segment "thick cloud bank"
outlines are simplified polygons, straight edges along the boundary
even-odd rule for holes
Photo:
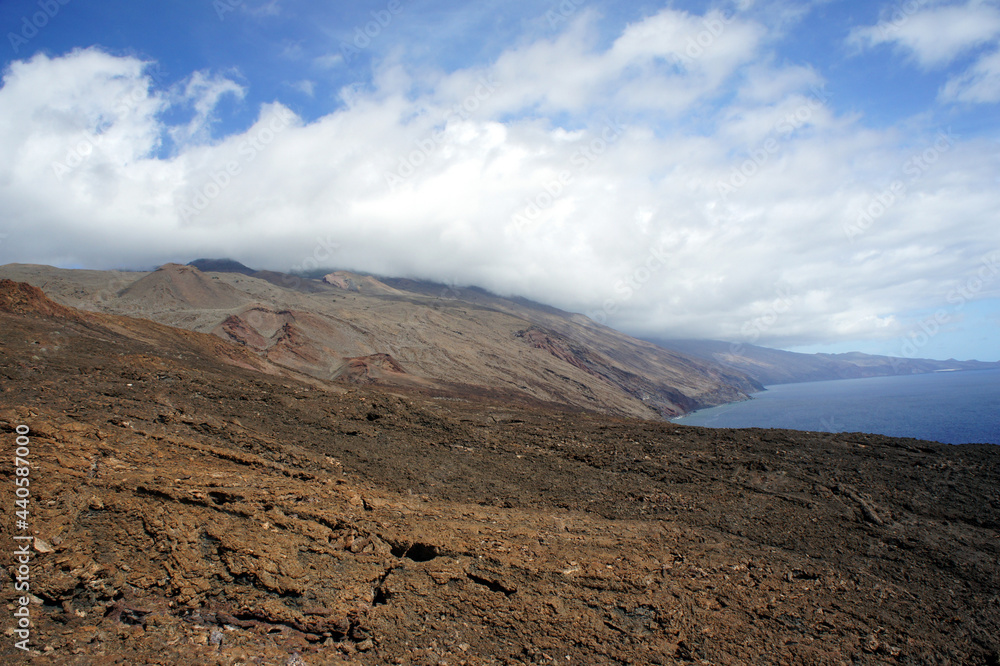
[[[513,46],[485,67],[446,72],[412,69],[392,59],[381,62],[369,86],[344,89],[336,111],[306,123],[280,101],[264,106],[246,131],[219,137],[211,131],[220,100],[242,100],[245,85],[211,72],[192,72],[182,86],[158,86],[154,64],[90,49],[16,62],[5,74],[0,97],[0,207],[4,211],[0,260],[101,268],[149,266],[203,256],[229,256],[256,267],[293,271],[328,266],[431,279],[458,286],[472,284],[580,311],[634,333],[709,337],[782,346],[907,336],[942,308],[956,325],[961,302],[1000,297],[1000,160],[996,146],[913,120],[903,129],[871,129],[858,117],[834,113],[828,88],[814,69],[768,58],[768,27],[747,18],[715,12],[700,16],[667,9],[625,28],[611,44],[594,38],[596,17],[581,9],[566,20],[561,32]],[[884,42],[909,51],[926,67],[961,53],[964,43],[997,39],[997,14],[988,7],[979,22],[957,21],[944,44],[927,38],[918,16],[893,33],[873,26],[849,36],[855,48],[875,48]],[[979,103],[996,97],[996,56],[986,56],[941,91],[941,97]]]

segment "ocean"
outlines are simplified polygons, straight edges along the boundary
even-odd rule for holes
[[[831,432],[862,432],[923,439],[953,444],[970,443],[1000,444],[1000,370],[977,370],[775,385],[753,395],[753,400],[698,411],[673,420],[677,424],[712,427],[759,427]]]

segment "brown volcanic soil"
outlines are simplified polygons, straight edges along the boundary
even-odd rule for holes
[[[855,434],[820,434],[766,430],[707,430],[494,401],[360,388],[338,393],[238,366],[249,352],[209,336],[117,316],[60,317],[38,299],[18,313],[0,312],[0,441],[12,452],[16,424],[31,427],[31,530],[37,537],[31,571],[33,655],[23,655],[7,634],[0,646],[2,663],[73,664],[873,664],[1000,664],[1000,498],[1000,447],[944,445]],[[14,544],[13,467],[3,465],[3,543]],[[15,596],[8,580],[3,602]]]

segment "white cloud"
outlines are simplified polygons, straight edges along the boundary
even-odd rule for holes
[[[906,313],[943,303],[953,282],[977,267],[981,253],[999,247],[997,180],[1000,170],[988,145],[916,132],[872,131],[830,109],[818,74],[807,67],[777,65],[761,55],[764,27],[740,17],[713,31],[711,19],[668,10],[626,28],[606,49],[596,44],[586,15],[557,37],[523,44],[481,68],[432,74],[387,61],[370,87],[345,89],[339,110],[305,124],[280,103],[263,107],[253,127],[232,136],[204,140],[218,100],[243,90],[228,78],[194,73],[183,90],[196,120],[170,126],[164,113],[178,98],[152,89],[142,61],[89,51],[13,64],[0,91],[0,169],[0,204],[5,213],[0,259],[96,267],[145,266],[209,255],[233,257],[251,265],[279,270],[333,266],[482,286],[593,314],[634,332],[719,337],[776,344],[802,344],[898,335],[910,324]],[[84,136],[105,137],[70,168],[66,160]],[[181,137],[175,153],[163,158],[158,146],[169,136]],[[983,298],[1000,295],[1000,280],[978,293]],[[706,30],[701,53],[687,47]]]
[[[979,59],[975,65],[963,73],[950,79],[942,89],[940,95],[942,99],[949,101],[976,103],[995,103],[1000,102],[1000,49]]]
[[[318,57],[313,60],[313,64],[317,67],[324,70],[340,68],[344,63],[344,58],[342,54],[338,53],[331,53]]]
[[[499,93],[491,97],[490,108],[497,112],[519,113],[528,110],[543,114],[575,111],[595,105],[618,108],[655,110],[660,113],[677,113],[704,97],[718,92],[721,85],[755,55],[764,30],[759,25],[714,11],[702,16],[666,9],[642,21],[628,26],[607,51],[596,49],[595,22],[600,19],[594,12],[582,11],[565,32],[552,39],[541,39],[528,45],[504,52],[492,68],[492,73],[503,85]]]
[[[194,72],[172,95],[172,103],[177,106],[190,106],[193,110],[193,117],[186,125],[173,127],[170,132],[175,143],[182,145],[194,142],[205,142],[211,139],[211,126],[214,119],[212,115],[221,99],[228,95],[241,99],[246,95],[244,88],[230,79],[219,75],[212,76],[204,72]]]
[[[1000,35],[1000,10],[994,2],[979,0],[967,0],[961,4],[942,5],[933,3],[924,3],[915,11],[908,13],[897,7],[876,25],[858,28],[851,32],[850,41],[861,47],[869,47],[881,44],[894,44],[915,58],[922,67],[929,68],[944,66],[970,50],[993,41]]]
[[[95,50],[84,50],[57,59],[39,55],[26,62],[14,62],[4,76],[4,84],[0,92],[0,142],[6,154],[19,157],[4,164],[13,182],[36,189],[57,180],[68,170],[88,171],[96,178],[97,172],[129,165],[149,155],[161,145],[162,126],[155,117],[168,106],[166,101],[151,90],[152,83],[145,72],[150,64],[131,58],[117,58]],[[60,186],[71,187],[71,183],[65,180]],[[40,90],[39,82],[51,87]]]
[[[289,42],[284,45],[280,53],[281,58],[294,61],[302,60],[305,56],[305,47],[299,42]]]
[[[897,5],[877,25],[855,28],[847,41],[858,48],[869,48],[882,44],[892,44],[913,58],[924,69],[942,68],[952,64],[959,58],[979,51],[974,64],[966,70],[950,75],[939,96],[941,100],[949,102],[994,103],[1000,100],[1000,4],[995,0],[967,0],[959,4],[920,3],[914,11],[904,11],[911,5]]]
[[[315,93],[315,82],[310,80],[301,80],[288,84],[294,89],[309,97],[314,97]]]
[[[253,6],[249,5],[243,5],[242,8],[255,18],[264,18],[276,16],[281,13],[281,8],[279,0],[270,0]]]

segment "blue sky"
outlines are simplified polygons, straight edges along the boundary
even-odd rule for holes
[[[551,303],[638,335],[708,337],[812,351],[864,351],[906,356],[1000,359],[1000,186],[1000,0],[640,2],[436,2],[427,0],[339,3],[298,0],[183,0],[171,3],[67,0],[8,0],[0,5],[4,78],[0,95],[0,207],[0,260],[98,268],[145,267],[204,256],[231,256],[253,266],[281,270],[338,267],[487,288]]]

